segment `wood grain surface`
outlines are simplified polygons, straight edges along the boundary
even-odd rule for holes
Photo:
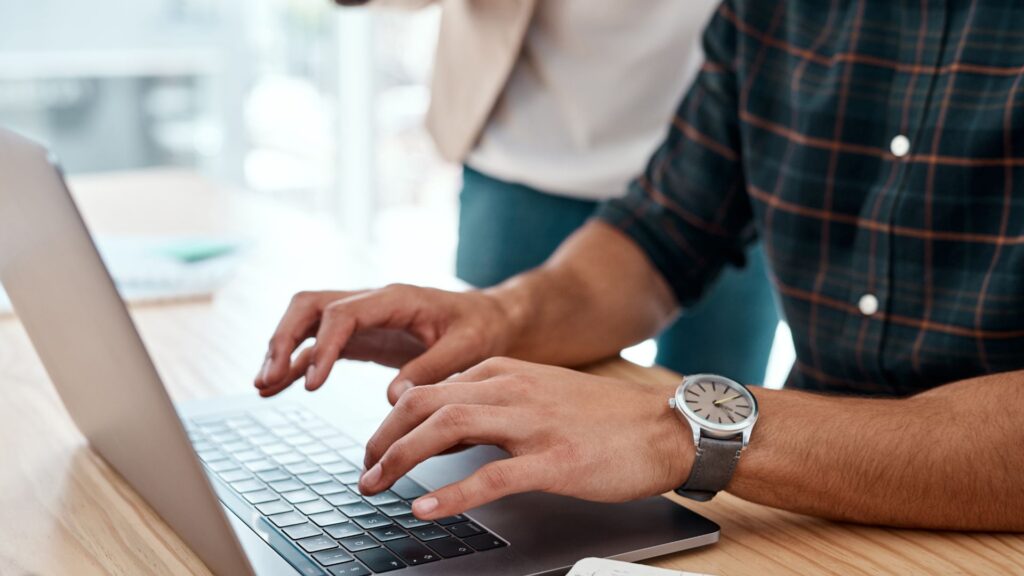
[[[133,315],[175,401],[237,392],[248,386],[271,330],[291,292],[306,288],[352,288],[397,280],[444,284],[444,278],[410,278],[377,270],[358,247],[345,242],[330,223],[269,201],[220,187],[189,173],[160,171],[79,178],[71,182],[75,196],[93,230],[106,235],[161,234],[230,234],[246,240],[246,255],[236,278],[211,300],[133,307]],[[208,574],[206,567],[111,468],[92,452],[67,415],[18,321],[0,317],[0,559],[0,575],[42,574]],[[1024,574],[1024,539],[1020,535],[911,531],[833,523],[764,507],[724,494],[707,504],[683,503],[723,526],[720,544],[659,559],[653,565],[719,575],[772,574]],[[642,368],[617,359],[591,368],[594,372],[630,380],[677,381],[677,376],[665,370]]]

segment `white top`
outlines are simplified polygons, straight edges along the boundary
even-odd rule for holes
[[[703,59],[700,49],[700,34],[719,0],[540,0],[519,58],[502,97],[467,162],[473,168],[499,179],[520,183],[554,194],[591,199],[603,199],[624,194],[628,182],[643,170],[648,159],[666,135],[673,114]]]

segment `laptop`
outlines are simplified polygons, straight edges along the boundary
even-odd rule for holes
[[[411,499],[464,477],[485,463],[507,456],[495,447],[480,447],[427,460],[383,494],[364,498],[356,487],[364,452],[343,414],[353,414],[343,392],[339,403],[319,394],[297,394],[298,401],[261,400],[254,394],[174,406],[54,162],[44,147],[0,128],[0,280],[71,417],[93,448],[137,491],[215,573],[225,575],[259,574],[358,575],[389,573],[412,576],[468,574],[564,574],[578,559],[594,556],[636,561],[717,542],[719,526],[661,496],[623,504],[602,504],[538,493],[512,496],[453,517],[425,523],[410,514]],[[250,391],[247,379],[238,388]]]

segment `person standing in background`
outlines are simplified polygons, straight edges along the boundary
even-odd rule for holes
[[[475,287],[489,287],[543,263],[566,238],[589,219],[599,201],[623,195],[667,134],[674,110],[702,62],[699,38],[718,0],[501,0],[443,0],[441,24],[427,125],[444,159],[463,164],[457,276]],[[709,372],[728,374],[742,382],[761,383],[778,319],[759,244],[747,251],[745,266],[727,269],[698,306],[688,310],[658,337],[657,363],[680,373]],[[431,4],[422,0],[379,0],[373,3],[410,8]],[[366,0],[338,0],[345,5],[365,4]]]

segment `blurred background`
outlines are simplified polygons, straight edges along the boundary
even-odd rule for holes
[[[250,0],[242,3],[213,0],[95,0],[79,3],[55,0],[0,0],[0,113],[0,123],[48,143],[70,175],[167,166],[184,167],[337,221],[353,241],[371,246],[388,265],[447,271],[453,268],[456,233],[458,169],[439,160],[421,123],[428,104],[428,84],[439,19],[437,7],[414,12],[339,10],[327,0]],[[416,243],[397,241],[413,233]]]

